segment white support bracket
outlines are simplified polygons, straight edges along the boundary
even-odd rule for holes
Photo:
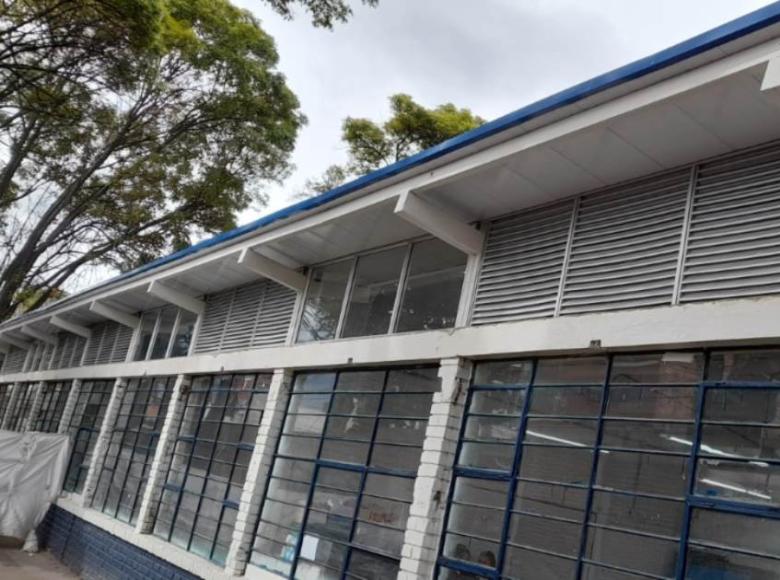
[[[258,274],[264,277],[272,280],[297,292],[303,292],[306,284],[306,277],[299,272],[281,264],[275,260],[259,254],[250,248],[245,248],[238,254],[237,263]]]
[[[201,315],[205,309],[205,302],[163,284],[157,280],[152,280],[147,289],[147,293],[167,302],[197,315]]]
[[[4,335],[0,335],[0,341],[23,350],[27,351],[32,348],[33,343],[17,339],[13,337],[6,334],[2,334]]]
[[[484,241],[484,234],[448,211],[433,205],[408,190],[400,195],[394,211],[395,214],[467,254],[472,255],[480,255]]]
[[[37,330],[28,326],[22,326],[20,330],[22,333],[34,339],[48,344],[55,345],[57,344],[57,340],[55,336]]]
[[[771,90],[780,87],[780,53],[775,53],[768,60],[761,86],[761,91]]]
[[[80,336],[87,339],[91,337],[92,333],[91,329],[82,325],[64,319],[56,315],[50,318],[49,322],[51,325],[73,334]]]
[[[103,317],[128,327],[135,329],[139,327],[141,322],[139,317],[100,302],[95,301],[90,304],[89,309],[90,311]]]

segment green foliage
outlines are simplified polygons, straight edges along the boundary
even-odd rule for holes
[[[346,22],[348,18],[352,15],[352,10],[349,4],[344,0],[267,0],[271,7],[285,18],[290,19],[293,15],[293,6],[299,4],[303,6],[306,11],[310,13],[314,25],[319,27],[330,28],[338,22]],[[379,0],[362,0],[362,3],[369,6],[376,6]]]
[[[404,94],[397,94],[390,97],[392,116],[381,125],[369,119],[348,117],[342,124],[342,140],[347,144],[349,159],[345,165],[333,165],[319,178],[307,180],[304,192],[296,197],[303,197],[327,191],[345,182],[348,178],[368,173],[381,167],[395,162],[482,125],[485,121],[467,109],[449,103],[430,109],[415,102],[411,96]]]
[[[288,159],[304,119],[297,100],[276,68],[278,57],[273,41],[249,12],[236,8],[227,0],[5,0],[0,3],[0,244],[0,320],[12,314],[21,303],[32,309],[42,304],[84,265],[102,265],[125,270],[187,244],[194,237],[234,227],[236,214],[250,205],[265,203],[264,184],[282,179],[289,171]]]

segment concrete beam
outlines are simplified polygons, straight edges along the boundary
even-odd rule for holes
[[[763,91],[774,89],[780,87],[780,53],[776,53],[769,58],[760,89]]]
[[[149,285],[146,292],[152,295],[178,307],[198,315],[202,314],[205,309],[205,302],[163,284],[157,280],[153,280]]]
[[[250,248],[245,248],[239,253],[237,261],[239,265],[241,265],[263,277],[270,279],[295,291],[300,292],[304,291],[306,284],[306,277],[299,272],[283,265],[278,262],[267,257],[259,254]]]
[[[49,319],[49,323],[54,326],[70,333],[86,338],[90,338],[92,334],[92,330],[85,326],[67,320],[55,315]]]
[[[129,327],[135,329],[139,327],[141,322],[140,317],[131,314],[97,301],[93,301],[89,306],[89,310],[94,313],[107,319]]]
[[[57,338],[50,334],[42,332],[28,326],[23,326],[20,330],[22,333],[36,340],[53,345],[57,345]]]
[[[32,347],[32,343],[15,338],[6,334],[2,334],[4,335],[0,335],[0,342],[25,350],[30,350]]]
[[[449,211],[431,204],[409,191],[408,191],[400,195],[394,211],[400,217],[469,255],[479,255],[482,249],[484,241],[484,234],[472,226],[458,218]]]

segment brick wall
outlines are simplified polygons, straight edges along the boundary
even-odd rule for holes
[[[128,543],[56,506],[52,506],[38,530],[41,547],[48,550],[71,570],[85,580],[196,580],[197,577],[133,545]]]

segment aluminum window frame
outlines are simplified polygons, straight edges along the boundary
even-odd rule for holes
[[[321,342],[336,340],[351,340],[376,336],[385,336],[410,332],[417,332],[421,330],[414,330],[398,333],[397,328],[408,279],[412,253],[417,244],[425,241],[436,240],[445,243],[437,238],[429,235],[423,235],[411,239],[382,246],[361,252],[317,263],[307,268],[306,285],[302,298],[300,309],[295,314],[291,344],[301,344]],[[372,335],[362,335],[347,337],[343,336],[345,322],[354,288],[359,259],[393,249],[406,248],[401,264],[393,307],[386,332]],[[351,261],[334,337],[319,341],[315,340],[299,341],[299,336],[304,317],[314,271],[320,268],[347,261]],[[467,281],[468,257],[465,253],[464,264],[458,303],[459,307]],[[453,326],[442,329],[455,328],[459,312],[455,311]]]
[[[437,555],[436,578],[452,577],[452,573],[499,580],[509,577],[502,574],[509,545],[508,538],[513,504],[517,498],[518,475],[523,453],[528,420],[534,416],[529,410],[535,384],[535,374],[540,361],[553,357],[519,357],[480,361],[474,363],[510,361],[514,362],[529,361],[534,365],[528,382],[511,385],[485,385],[471,381],[464,408]],[[690,538],[691,523],[695,509],[780,520],[780,499],[776,500],[776,506],[714,497],[706,497],[696,492],[698,477],[697,461],[703,457],[713,457],[701,451],[702,427],[708,422],[702,418],[707,394],[711,389],[760,389],[780,392],[780,380],[754,382],[738,380],[714,381],[708,379],[712,355],[726,351],[759,351],[761,347],[721,348],[668,351],[665,352],[702,354],[703,358],[700,380],[693,383],[678,382],[668,383],[637,382],[636,387],[663,387],[695,389],[693,417],[690,421],[656,417],[652,419],[625,418],[620,420],[665,423],[684,423],[693,426],[691,443],[684,453],[667,453],[638,448],[633,451],[624,446],[608,446],[603,444],[604,421],[614,420],[607,412],[610,388],[628,386],[623,383],[611,381],[612,367],[615,356],[653,354],[659,351],[628,353],[604,353],[608,361],[600,396],[600,410],[597,417],[598,425],[593,451],[593,462],[587,487],[587,498],[580,527],[580,543],[575,578],[585,578],[585,565],[644,578],[666,578],[586,558],[588,536],[590,528],[615,529],[636,535],[669,540],[662,535],[628,528],[616,528],[592,522],[594,496],[596,492],[605,493],[604,487],[597,485],[599,459],[603,452],[615,451],[684,457],[687,477],[682,502],[682,520],[676,550],[677,559],[673,577],[680,580],[685,577],[689,549],[692,544]],[[506,498],[507,502],[500,541],[489,540],[498,545],[495,570],[444,556],[444,549],[452,510],[454,489],[459,477],[475,478],[486,481],[502,481],[507,483]],[[488,469],[467,467],[458,464],[466,437],[466,427],[474,394],[483,391],[526,391],[522,411],[514,442],[514,456],[510,470],[506,473],[492,472]],[[655,497],[644,492],[607,489],[606,493],[637,497]],[[780,467],[780,459],[767,459],[762,457],[759,461]],[[780,567],[780,555],[768,556],[762,553],[762,557],[776,561]],[[731,552],[753,555],[757,553],[726,549]],[[750,462],[748,457],[737,460],[746,464]],[[558,556],[553,551],[538,550]]]
[[[150,341],[142,358],[135,358],[136,352],[140,344],[141,335],[143,331],[143,323],[140,324],[137,331],[137,338],[131,342],[132,351],[129,348],[129,354],[132,362],[140,362],[152,360],[161,360],[171,358],[171,354],[175,340],[180,326],[182,315],[182,309],[174,305],[166,305],[148,310],[141,313],[141,317],[154,312],[155,322],[150,335]],[[156,359],[150,359],[160,328],[162,311],[167,308],[173,309],[176,312],[168,341],[163,356]],[[193,346],[197,339],[197,333],[202,316],[200,315],[195,315],[196,319],[192,337],[186,353],[172,358],[180,358],[184,356],[189,356],[192,352]]]
[[[13,383],[0,383],[0,423],[2,423],[2,420],[5,415],[8,408],[8,404],[12,396],[13,390]]]
[[[132,525],[136,523],[140,510],[141,502],[148,479],[156,449],[165,419],[176,379],[176,375],[156,377],[131,377],[122,395],[116,420],[111,429],[111,435],[104,460],[97,475],[95,492],[90,503],[91,507],[115,519]],[[145,428],[150,406],[159,404],[150,429]],[[129,496],[131,505],[129,517],[125,518],[121,512],[124,503]],[[131,476],[134,466],[141,464],[141,477]],[[119,491],[112,510],[109,502],[115,489]],[[149,442],[146,446],[139,443],[142,434],[149,438]],[[135,427],[129,426],[132,419],[137,419],[139,424]],[[137,480],[132,488],[131,478]],[[124,466],[124,472],[120,466],[120,461]],[[161,394],[159,399],[154,394]],[[142,413],[137,413],[141,406]],[[129,452],[123,457],[123,452]],[[139,460],[137,454],[143,457]]]
[[[239,467],[246,470],[254,450],[255,438],[264,414],[272,375],[271,371],[257,371],[202,375],[194,376],[183,403],[182,419],[173,438],[173,447],[163,469],[165,480],[162,487],[162,495],[154,510],[154,535],[189,552],[220,565],[224,564],[222,557],[216,557],[220,534],[224,526],[229,530],[231,539],[235,523],[227,523],[226,515],[230,509],[237,517],[240,503],[229,497],[234,475]],[[215,525],[208,556],[204,556],[193,549],[193,541],[201,519],[213,519],[201,513],[204,499],[210,502],[221,502],[220,512]],[[221,500],[207,494],[207,488],[210,482],[219,481],[214,469],[220,463],[225,464],[229,463],[221,460],[214,462],[220,444],[233,449],[230,471]],[[184,522],[187,527],[186,547],[178,544],[173,540],[185,495],[195,499],[197,503],[191,522]],[[230,403],[231,393],[247,393],[251,396],[247,402],[244,418],[240,423],[225,421],[225,415]],[[255,434],[251,444],[245,441],[227,442],[219,440],[224,424],[241,425],[241,440],[246,433],[254,428]],[[213,439],[200,437],[206,411],[210,408],[218,408],[219,418],[217,431]],[[213,445],[208,458],[197,457],[208,462],[203,474],[194,474],[191,468],[196,455],[195,448],[198,443]],[[188,409],[194,409],[198,419],[194,426],[194,435],[183,434]],[[173,498],[173,510],[168,521],[161,516],[167,498]],[[252,386],[248,389],[235,387],[234,380],[252,376]],[[200,477],[203,481],[198,492],[185,488],[191,475],[194,480]],[[225,404],[210,406],[210,396],[215,393],[225,393]],[[172,468],[177,456],[184,459],[184,469],[179,471]],[[189,453],[178,453],[179,444],[190,445]],[[259,412],[256,423],[248,421],[252,411]],[[237,463],[242,451],[247,458],[246,465]],[[177,484],[171,482],[171,477],[176,478],[178,473],[182,481]],[[252,407],[257,398],[263,401],[259,408]],[[196,386],[198,380],[209,383],[203,387]],[[245,478],[239,483],[242,489],[246,482]],[[197,402],[197,394],[202,395],[202,400]],[[228,379],[226,387],[219,383]]]

